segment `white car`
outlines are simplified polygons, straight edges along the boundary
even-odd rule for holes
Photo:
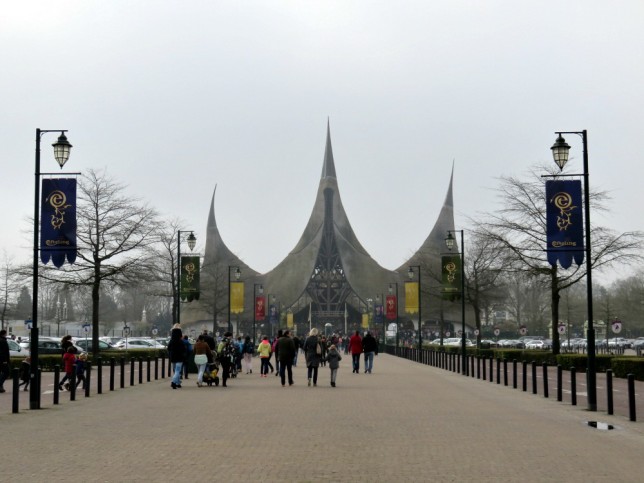
[[[525,343],[525,348],[528,349],[545,349],[547,348],[546,343],[542,340],[532,340]]]
[[[11,339],[6,339],[9,347],[10,357],[25,357],[29,356],[29,351],[21,346],[15,341]]]
[[[123,339],[114,346],[118,349],[126,350],[141,349],[165,349],[167,348],[155,340],[149,339],[128,338],[127,340]]]

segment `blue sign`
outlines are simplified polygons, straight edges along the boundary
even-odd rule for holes
[[[546,184],[547,248],[547,258],[550,265],[555,266],[558,261],[563,269],[569,268],[574,260],[577,265],[581,265],[584,259],[583,220],[582,211],[581,180],[548,180]]]
[[[77,253],[76,231],[77,227],[76,214],[76,179],[56,178],[58,179],[43,179],[42,183],[40,252],[42,262],[46,264],[51,259],[54,265],[59,268],[63,265],[66,258],[70,265],[74,263]]]

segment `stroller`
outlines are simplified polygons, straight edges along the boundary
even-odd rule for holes
[[[218,375],[219,371],[219,364],[216,360],[208,363],[204,372],[203,377],[203,382],[211,387],[214,382],[215,387],[219,385],[219,379]]]

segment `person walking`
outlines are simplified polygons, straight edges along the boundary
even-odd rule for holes
[[[75,382],[74,373],[74,365],[76,361],[75,350],[73,346],[69,346],[66,353],[63,356],[63,364],[65,375],[59,383],[59,390],[69,389],[71,385]]]
[[[87,352],[82,352],[78,357],[76,361],[76,377],[75,388],[77,388],[82,381],[83,384],[82,389],[85,390],[86,388],[86,379],[85,375],[87,360]]]
[[[277,333],[277,337],[273,340],[271,348],[275,358],[275,376],[277,377],[280,373],[280,362],[278,356],[278,350],[277,343],[279,339],[283,336],[283,332],[280,328]],[[271,365],[271,372],[273,372],[272,367]],[[269,360],[269,365],[270,363],[270,358]]]
[[[305,341],[303,349],[305,353],[307,368],[308,387],[312,382],[315,387],[317,384],[318,368],[319,368],[322,350],[321,349],[318,337],[318,330],[314,327],[309,333],[309,335]]]
[[[206,368],[209,361],[212,361],[212,352],[208,344],[205,339],[204,334],[198,336],[198,338],[194,346],[194,360],[196,365],[198,369],[197,384],[198,387],[202,387],[203,383],[203,376]]]
[[[258,346],[258,351],[260,358],[261,362],[260,377],[267,377],[268,371],[268,362],[271,356],[272,351],[271,348],[271,344],[269,343],[268,336],[264,336],[262,342]]]
[[[29,386],[30,382],[31,370],[31,357],[27,356],[21,363],[20,372],[20,378],[21,382],[19,383],[19,387],[24,385],[24,391],[28,391]]]
[[[234,362],[235,352],[234,343],[232,339],[233,335],[228,331],[224,333],[224,337],[219,344],[217,348],[217,356],[221,365],[222,379],[222,387],[227,387],[227,381],[230,375]]]
[[[186,348],[186,353],[185,360],[183,366],[183,374],[186,380],[190,377],[188,376],[190,367],[189,367],[193,357],[193,348],[187,335],[183,335],[183,342]]]
[[[7,392],[4,388],[4,384],[5,380],[9,377],[10,371],[10,351],[6,337],[7,331],[3,329],[0,332],[0,393]]]
[[[332,387],[336,387],[337,374],[339,367],[339,363],[342,359],[341,355],[336,346],[333,343],[329,348],[328,353],[326,357],[330,370],[330,384]]]
[[[348,349],[352,356],[353,366],[353,373],[359,374],[360,364],[360,357],[363,351],[362,343],[362,339],[358,330],[357,329],[355,333],[349,340]]]
[[[378,355],[378,343],[374,336],[368,331],[362,340],[362,344],[364,356],[365,368],[365,373],[372,373],[373,363],[374,359],[374,355]]]
[[[242,362],[247,374],[252,374],[252,360],[254,352],[254,345],[251,340],[250,336],[246,335],[241,352],[243,354],[243,358]]]
[[[286,373],[288,373],[288,382],[290,387],[294,384],[292,372],[293,361],[295,357],[296,349],[295,344],[290,335],[290,330],[286,330],[281,338],[277,341],[277,347],[279,355],[280,373],[282,387],[285,387],[286,379]]]
[[[173,366],[174,372],[171,382],[171,387],[174,389],[181,388],[181,377],[186,356],[186,346],[183,340],[181,328],[179,324],[175,324],[171,332],[171,337],[168,345],[168,349],[170,361]]]

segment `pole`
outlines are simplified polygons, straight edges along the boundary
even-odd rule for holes
[[[180,324],[180,306],[181,300],[180,296],[181,284],[181,248],[180,250],[181,242],[181,230],[177,230],[177,278],[176,309],[176,323]]]
[[[596,379],[595,348],[595,332],[593,320],[592,277],[591,246],[590,215],[589,176],[588,148],[587,141],[587,130],[582,130],[583,152],[584,192],[585,204],[585,232],[586,244],[585,249],[586,253],[587,287],[587,305],[588,321],[587,340],[588,358],[587,362],[588,370],[588,409],[595,412],[597,408]]]
[[[231,284],[230,286],[231,280],[231,268],[232,268],[229,264],[228,269],[228,305],[227,303],[228,309],[228,317],[227,321],[228,325],[228,332],[232,332],[231,317]]]
[[[419,264],[418,269],[418,294],[419,312],[418,310],[419,316],[419,324],[418,345],[418,349],[422,351],[422,315],[421,317],[422,309],[422,302],[421,279],[421,268]]]
[[[464,230],[460,230],[461,240],[461,297],[462,319],[462,342],[462,375],[467,375],[467,365],[466,344],[465,321],[465,285],[464,256],[465,252],[464,243]]]
[[[33,253],[32,294],[32,326],[30,336],[31,366],[30,367],[30,409],[40,409],[40,387],[38,375],[39,359],[38,342],[39,344],[38,331],[38,259],[39,243],[38,239],[39,231],[39,209],[40,187],[40,142],[43,131],[36,129],[35,167],[34,212]]]

